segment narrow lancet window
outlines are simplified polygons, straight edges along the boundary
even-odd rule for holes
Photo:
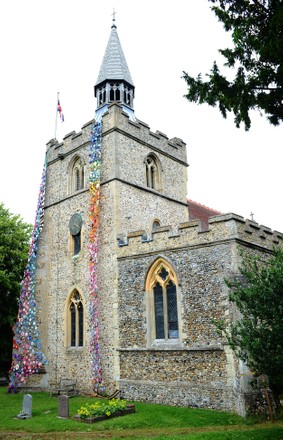
[[[163,339],[165,338],[164,325],[164,308],[163,295],[162,286],[159,285],[161,284],[157,284],[153,289],[154,293],[154,299],[155,317],[155,321],[156,339]]]
[[[83,335],[84,319],[84,310],[81,296],[76,289],[72,294],[70,298],[69,305],[69,328],[70,340],[69,342],[71,347],[83,346],[83,339],[84,333]]]
[[[146,158],[145,162],[146,168],[146,183],[147,187],[154,189],[159,191],[161,186],[161,174],[160,165],[156,158],[152,155],[150,155]]]
[[[71,194],[76,192],[84,188],[84,165],[81,158],[77,158],[73,163],[73,164],[70,169],[69,182],[69,193]]]
[[[167,286],[166,287],[167,299],[167,303],[168,325],[168,338],[170,339],[174,338],[178,338],[179,334],[178,329],[178,321],[177,300],[176,287],[172,281],[170,280]]]

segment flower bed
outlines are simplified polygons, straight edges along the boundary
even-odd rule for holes
[[[110,418],[121,416],[135,412],[135,405],[128,405],[127,402],[119,399],[113,399],[107,402],[103,402],[97,401],[91,404],[87,404],[79,409],[78,413],[75,417],[75,420],[80,421],[86,423],[93,423]]]

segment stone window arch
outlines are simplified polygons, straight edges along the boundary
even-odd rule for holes
[[[146,183],[147,187],[160,191],[161,189],[161,167],[159,159],[152,153],[147,156],[145,160],[146,176]]]
[[[67,327],[68,325],[67,334],[67,345],[71,347],[82,347],[84,344],[84,307],[82,297],[76,288],[74,289],[71,294],[68,301],[67,320]]]
[[[100,105],[105,104],[106,100],[106,90],[105,86],[98,88],[98,105]]]
[[[178,297],[178,282],[175,272],[170,264],[162,258],[159,258],[151,267],[148,273],[146,281],[146,286],[148,310],[148,316],[149,324],[148,328],[149,332],[149,340],[152,342],[161,340],[166,342],[179,340],[180,328],[180,323]]]
[[[113,102],[120,101],[120,92],[119,83],[110,83],[110,102]]]
[[[160,221],[159,219],[155,219],[152,224],[152,230],[153,232],[158,230],[160,227]]]
[[[72,194],[84,188],[85,186],[85,168],[84,163],[81,157],[77,156],[72,160],[72,161],[69,168],[69,194]]]
[[[124,100],[125,104],[128,104],[126,105],[132,106],[133,104],[133,92],[129,87],[125,86],[124,86]]]

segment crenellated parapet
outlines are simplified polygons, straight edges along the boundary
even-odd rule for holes
[[[196,220],[179,224],[177,228],[170,226],[163,226],[150,233],[144,230],[129,232],[126,237],[118,236],[119,257],[127,257],[132,255],[155,252],[158,252],[164,249],[180,249],[186,247],[190,247],[209,246],[215,244],[233,240],[247,246],[271,251],[275,246],[282,245],[283,234],[277,231],[273,231],[269,228],[235,214],[231,213],[227,214],[214,216],[209,219],[209,228],[206,230],[201,230],[200,222]]]
[[[167,135],[160,131],[152,132],[150,129],[149,125],[137,119],[134,121],[130,120],[129,115],[125,113],[120,105],[116,104],[113,104],[109,106],[108,112],[103,115],[103,134],[105,135],[115,130],[121,132],[127,137],[132,139],[149,147],[153,150],[161,151],[186,163],[186,144],[179,138],[175,137],[170,139]]]
[[[120,105],[115,103],[109,106],[108,110],[103,117],[103,137],[114,131],[118,131],[127,137],[138,142],[148,146],[152,150],[161,151],[181,161],[186,163],[186,145],[181,138],[175,137],[170,139],[167,135],[160,131],[151,132],[149,125],[137,119],[134,121],[130,120],[129,115],[125,113]],[[89,142],[90,138],[91,128],[94,123],[94,119],[84,124],[80,132],[73,131],[65,135],[62,142],[59,143],[57,139],[51,139],[46,145],[48,159],[48,163],[57,159],[62,159],[76,149]]]
[[[46,145],[47,157],[48,163],[49,163],[55,160],[61,160],[65,158],[69,154],[73,153],[77,149],[81,148],[85,144],[89,144],[90,140],[91,129],[94,123],[94,120],[92,120],[85,124],[84,124],[80,132],[73,131],[65,135],[62,142],[59,143],[57,139],[51,139]]]

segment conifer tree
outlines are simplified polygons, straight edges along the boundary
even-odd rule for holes
[[[201,73],[195,78],[183,71],[183,76],[188,86],[188,91],[185,96],[188,100],[199,104],[206,103],[213,107],[217,105],[222,115],[225,119],[228,112],[234,112],[234,120],[237,127],[243,122],[247,131],[251,127],[250,110],[254,109],[265,115],[271,124],[276,125],[280,124],[283,118],[283,0],[207,0],[214,4],[211,8],[224,26],[225,31],[231,33],[233,47],[218,50],[226,60],[224,64],[229,70],[229,76],[234,75],[232,80],[228,79],[220,70],[216,62],[213,63],[210,73],[206,74],[209,80],[204,80]]]

